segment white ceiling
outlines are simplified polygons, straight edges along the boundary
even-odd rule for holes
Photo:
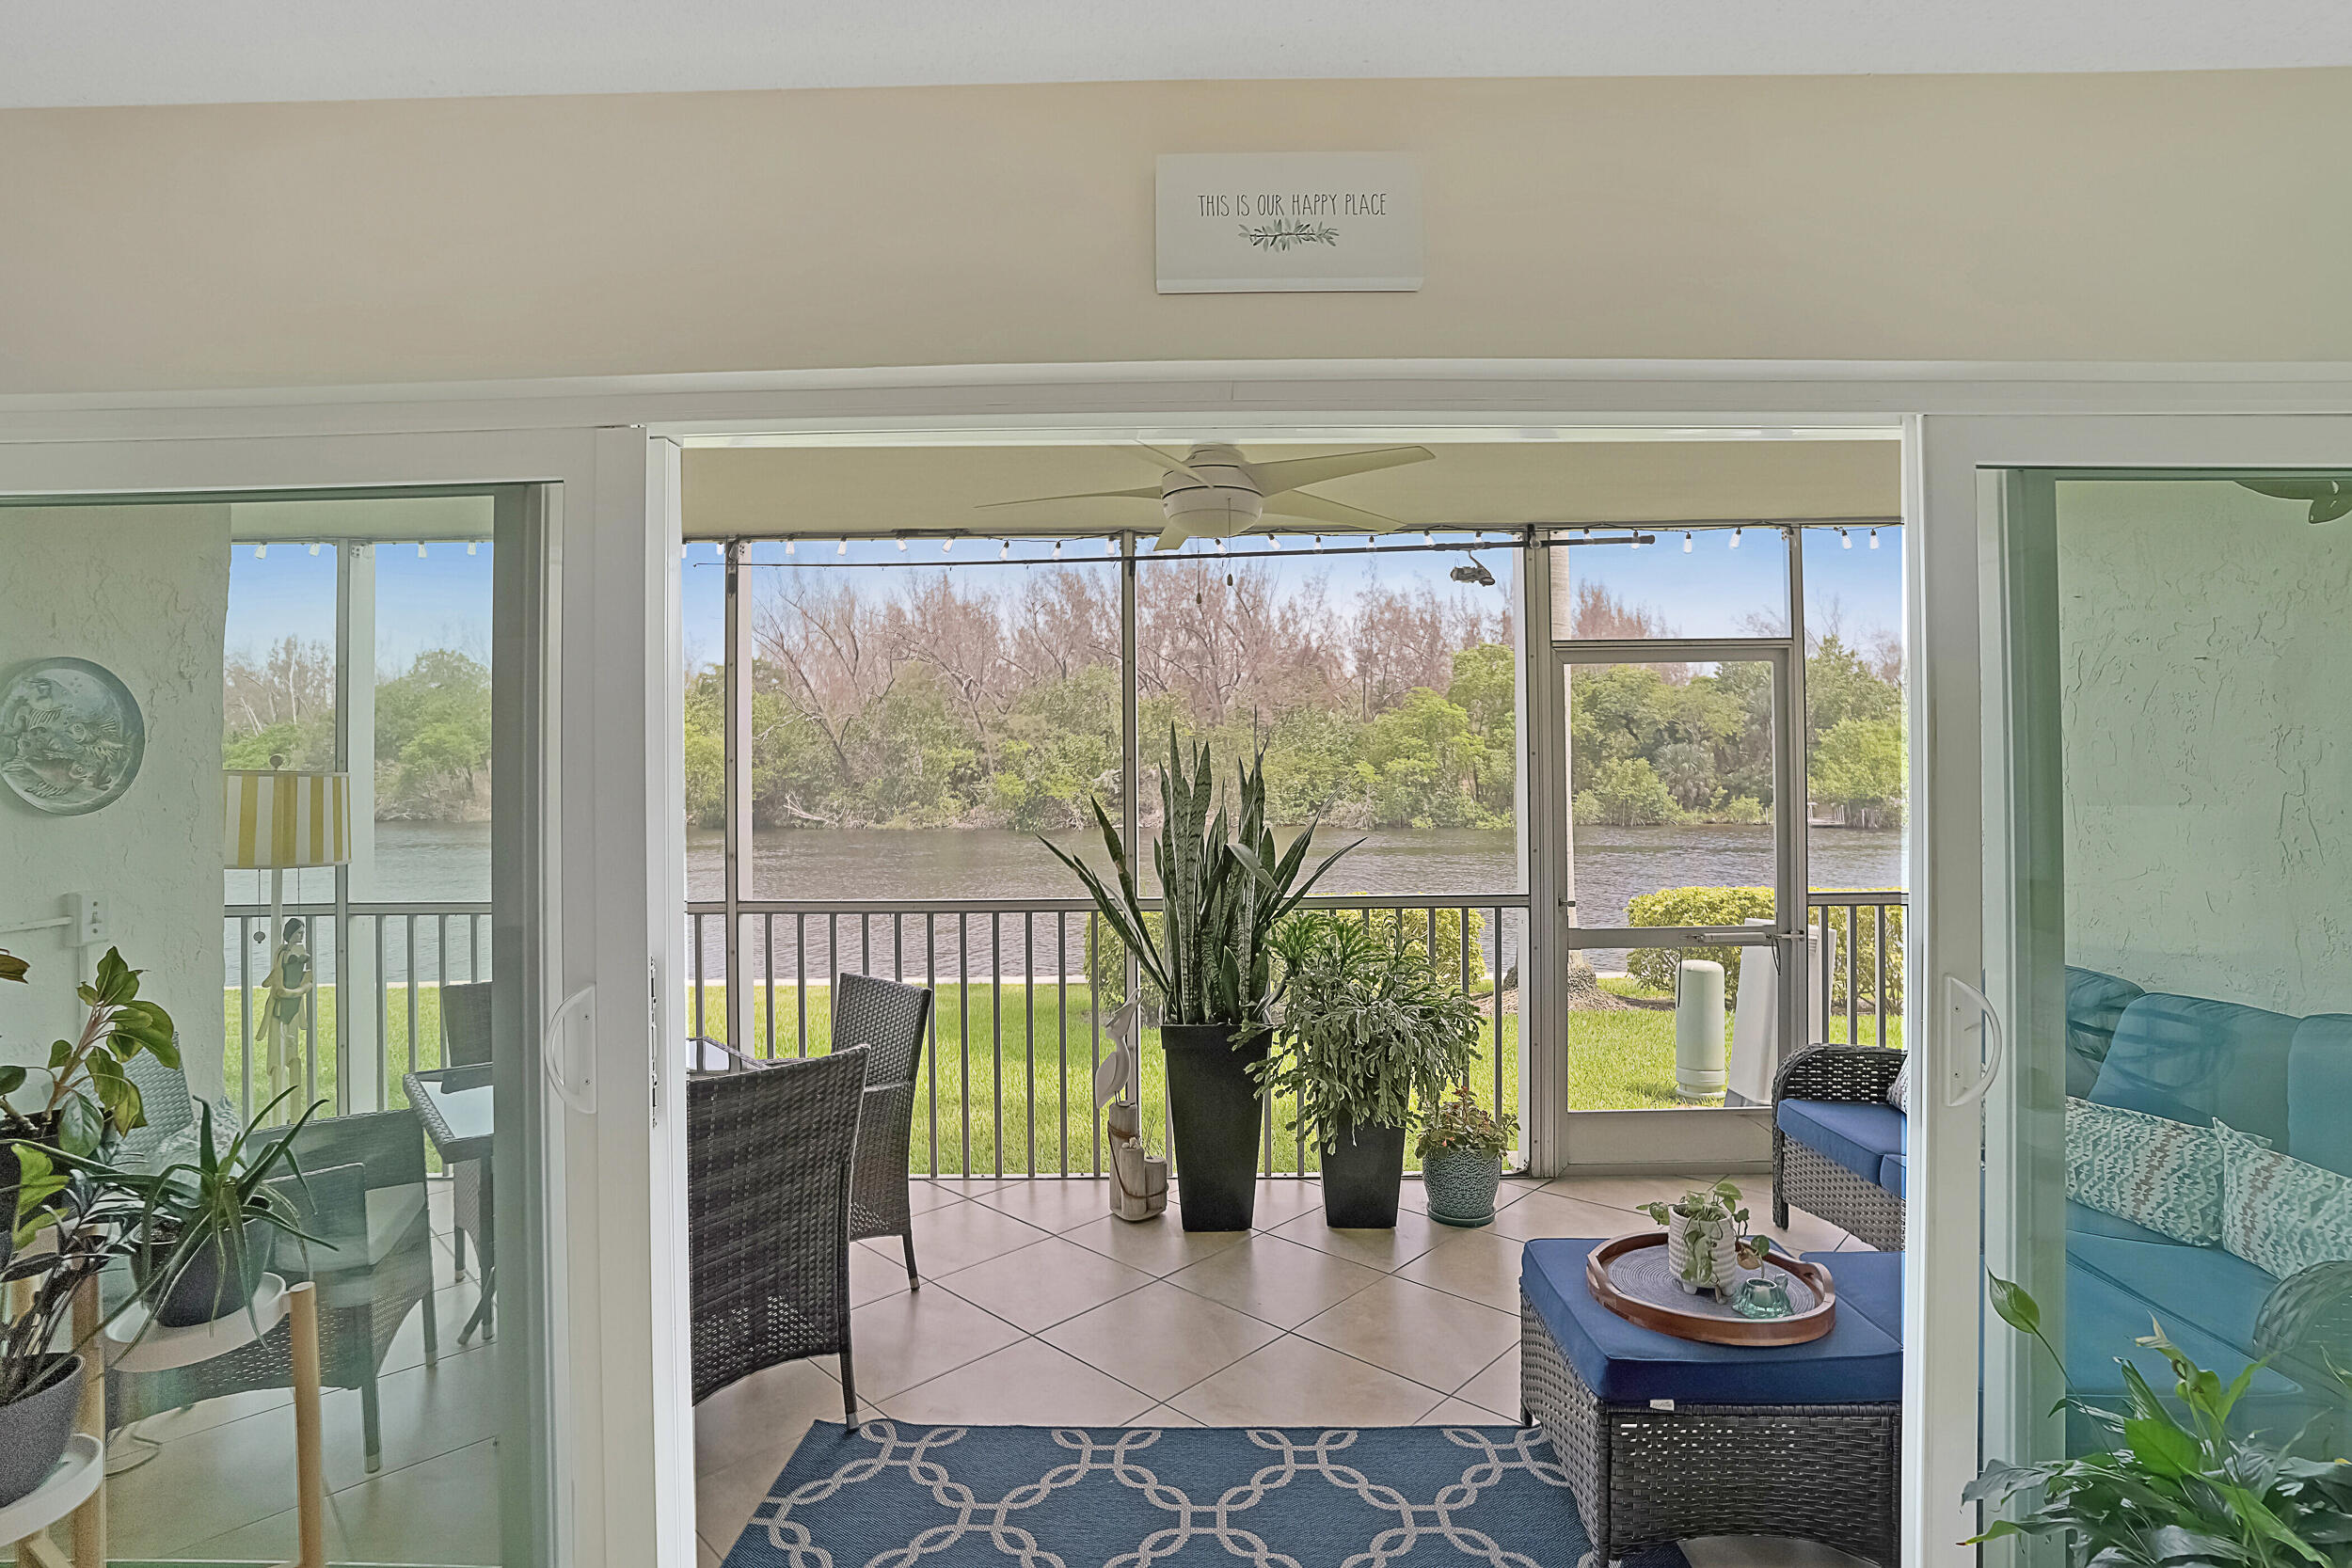
[[[1120,80],[2064,71],[2352,65],[2352,7],[2336,0],[0,0],[0,107]]]

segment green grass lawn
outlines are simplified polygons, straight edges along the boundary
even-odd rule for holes
[[[927,1051],[912,1143],[911,1168],[923,1174],[1082,1173],[1099,1169],[1098,1119],[1092,1111],[1091,1076],[1108,1038],[1098,1040],[1091,991],[1085,984],[1034,986],[1009,980],[1001,985],[945,983],[936,988],[934,1039]],[[1686,1106],[1674,1091],[1674,1015],[1666,1007],[1574,1014],[1566,1067],[1571,1103],[1581,1110]],[[386,1104],[403,1106],[402,1073],[441,1065],[437,988],[421,984],[416,989],[414,1050],[407,988],[386,988]],[[775,1049],[770,1043],[770,987],[757,985],[750,997],[751,1049],[757,1054],[797,1054],[803,1028],[803,995],[789,984],[772,988]],[[310,1056],[307,1083],[310,1095],[336,1101],[337,988],[322,984],[317,992],[317,1038]],[[1143,1042],[1146,1145],[1165,1152],[1163,1072],[1157,1030],[1146,1030]],[[226,1080],[232,1101],[241,1097],[250,1019],[241,1032],[237,991],[225,991]],[[1516,1111],[1519,1093],[1519,1021],[1508,995],[1502,1022],[1502,1104]],[[830,986],[819,983],[805,992],[805,1030],[812,1053],[831,1049]],[[1296,1137],[1286,1126],[1290,1107],[1277,1104],[1273,1135],[1275,1169],[1299,1169]],[[725,1040],[725,987],[704,986],[699,1033]],[[1483,1104],[1495,1104],[1492,1022],[1472,1089]],[[1658,998],[1629,980],[1610,979],[1603,986],[1628,997]],[[1888,1018],[1888,1044],[1902,1045],[1902,1020]],[[1859,1020],[1863,1041],[1875,1041],[1875,1018]],[[252,1104],[267,1098],[258,1061]],[[1832,1038],[1845,1037],[1843,1015],[1832,1019]],[[685,1026],[697,1028],[691,995]],[[1305,1169],[1320,1165],[1311,1148]]]

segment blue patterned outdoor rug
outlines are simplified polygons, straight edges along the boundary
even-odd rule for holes
[[[725,1560],[725,1568],[1232,1568],[1237,1559],[1260,1568],[1373,1568],[1482,1562],[1501,1568],[1574,1568],[1588,1547],[1565,1475],[1538,1432],[1509,1427],[1104,1429],[917,1425],[875,1419],[854,1430],[819,1422],[801,1444]],[[1630,1560],[1639,1568],[1689,1568],[1678,1547],[1664,1547]]]

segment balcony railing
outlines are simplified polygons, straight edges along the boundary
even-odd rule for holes
[[[1009,900],[916,899],[890,902],[739,901],[735,961],[751,988],[738,1011],[753,1055],[770,1059],[830,1049],[830,990],[834,974],[852,970],[931,987],[936,994],[911,1157],[914,1169],[935,1176],[1097,1176],[1105,1168],[1091,1088],[1110,1013],[1124,1000],[1125,956],[1087,900],[1032,898]],[[1483,1102],[1517,1111],[1520,1061],[1517,979],[1524,944],[1525,895],[1360,895],[1309,899],[1308,905],[1386,926],[1426,950],[1461,993],[1479,997],[1486,1019],[1485,1049],[1472,1089]],[[692,987],[687,1023],[696,1037],[727,1039],[729,963],[723,903],[690,903],[685,910]],[[1320,1164],[1292,1129],[1295,1104],[1270,1102],[1262,1136],[1263,1171],[1306,1175]],[[1142,1032],[1145,1125],[1164,1122],[1164,1076],[1154,1020]]]
[[[441,1066],[440,987],[490,977],[491,910],[489,902],[321,901],[286,904],[283,913],[304,920],[315,983],[302,1000],[304,1038],[297,1069],[304,1100],[325,1099],[330,1114],[405,1105],[402,1078],[408,1069]],[[236,903],[224,907],[225,1085],[247,1119],[269,1097],[265,1064],[257,1061],[256,1037],[274,950],[267,905]],[[369,1004],[353,1012],[348,998],[372,992]]]
[[[1907,895],[1899,891],[1816,892],[1809,896],[1808,922],[1823,929],[1835,949],[1833,960],[1820,974],[1820,1016],[1825,1041],[1901,1046],[1904,1005],[1903,937]]]

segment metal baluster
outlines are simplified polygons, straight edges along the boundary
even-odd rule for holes
[[[797,1023],[797,1055],[803,1059],[807,1056],[809,1040],[808,1015],[807,917],[805,911],[796,914],[795,941]]]
[[[1059,1062],[1057,1073],[1057,1116],[1059,1132],[1057,1164],[1059,1174],[1066,1177],[1069,1173],[1069,1134],[1067,1122],[1068,1064],[1067,911],[1056,911],[1057,970],[1057,981],[1059,1044]]]
[[[1035,994],[1034,929],[1033,911],[1023,911],[1025,975],[1022,987],[1025,1016],[1025,1164],[1027,1174],[1033,1178],[1036,1173],[1036,1112],[1038,1096],[1035,1076]]]
[[[437,941],[435,994],[437,1013],[449,982],[448,916],[445,912],[437,916],[436,934]],[[437,1054],[437,1065],[447,1066],[446,1062],[437,1061],[439,1054],[444,1049],[445,1031],[437,1030],[434,1043]]]
[[[1887,906],[1881,901],[1875,907],[1874,924],[1875,937],[1875,993],[1877,1043],[1882,1049],[1887,1046],[1887,1024],[1888,996],[1886,981]]]
[[[1099,967],[1097,950],[1098,915],[1089,910],[1085,948],[1089,963],[1086,986],[1089,1014],[1090,1053],[1089,1083],[1090,1169],[1099,1177],[1102,1173],[1101,1119],[1092,1109],[1092,1086],[1101,1064],[1102,1030],[1102,999],[1095,989]]]
[[[995,1176],[1001,1178],[1003,1173],[1003,1131],[1001,1008],[1002,966],[999,915],[992,910],[990,916],[990,961],[992,994],[993,1070],[994,1088],[994,1138],[993,1167]]]
[[[959,1086],[962,1126],[962,1174],[968,1179],[972,1174],[972,1087],[970,1080],[970,1057],[971,1037],[969,1022],[968,915],[959,912],[959,989],[961,1071]]]
[[[897,983],[904,984],[903,924],[904,916],[902,911],[893,911],[889,916],[892,927],[893,980]]]
[[[1858,936],[1858,904],[1849,903],[1846,907],[1846,934],[1845,950],[1846,963],[1845,996],[1847,1022],[1846,1037],[1848,1044],[1860,1044],[1856,1001],[1856,983],[1860,963],[1860,956],[1855,942]]]
[[[252,1119],[252,1061],[253,1033],[250,1017],[251,987],[250,983],[251,917],[239,917],[238,960],[240,980],[238,1016],[242,1089],[242,1119],[249,1125]]]
[[[773,1060],[776,1053],[776,1041],[774,1013],[775,969],[773,944],[774,914],[763,913],[764,995],[765,1037],[761,1053],[764,1059]]]
[[[469,977],[477,981],[482,978],[481,935],[482,917],[478,914],[469,916]]]
[[[923,1053],[930,1076],[929,1132],[932,1164],[936,1162],[937,1118],[936,1101],[936,1063],[939,1047],[937,1037],[939,1010],[937,1006],[938,970],[934,916],[927,911],[925,915],[925,940],[927,984],[931,993],[931,1005],[926,1016],[926,1037]]]
[[[399,1076],[389,1072],[389,994],[384,915],[378,914],[372,919],[375,976],[373,1003],[380,1079],[386,1085],[388,1098],[395,1092],[405,1104],[405,1088]]]
[[[1502,985],[1505,970],[1502,916],[1503,911],[1498,906],[1494,911],[1496,941],[1492,1014],[1492,1049],[1494,1089],[1494,1113],[1498,1117],[1503,1113],[1504,1071],[1502,1031],[1503,990]]]
[[[323,951],[314,955],[310,977],[312,983],[304,997],[306,1034],[302,1069],[304,1088],[303,1103],[307,1105],[317,1101],[317,1072],[319,1047],[317,1012],[319,960],[325,956]],[[348,1111],[347,1090],[339,1072],[337,1088],[340,1111]],[[310,927],[315,930],[317,924],[314,916]]]
[[[408,1054],[406,1059],[409,1069],[413,1070],[420,1065],[419,1045],[418,953],[417,949],[416,914],[410,913],[405,917],[405,956],[406,977]]]
[[[704,917],[698,913],[691,917],[692,966],[694,984],[693,1012],[694,1020],[694,1034],[698,1038],[705,1037],[705,1009],[704,991],[706,980],[704,950]],[[697,1053],[696,1066],[701,1064]]]

